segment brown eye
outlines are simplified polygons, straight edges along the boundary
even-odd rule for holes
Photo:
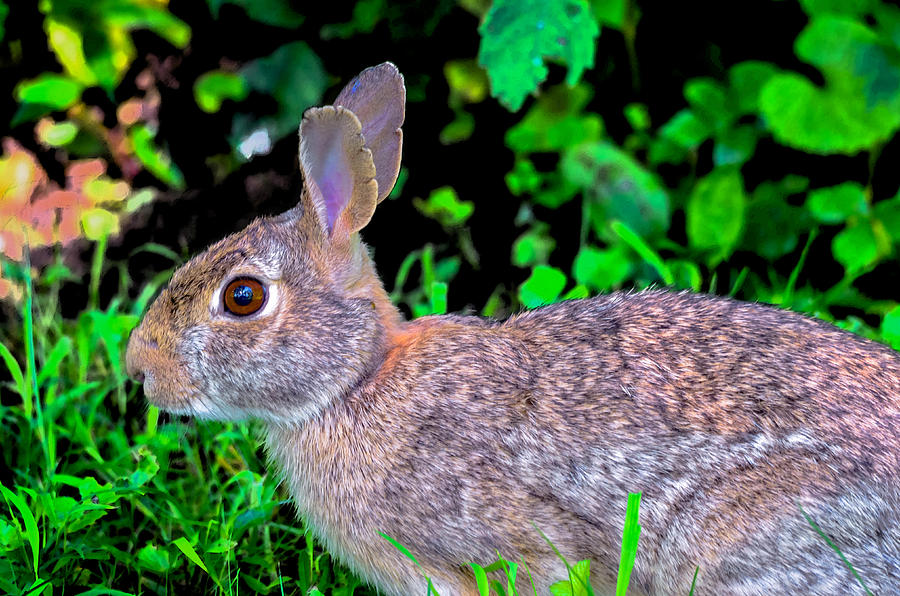
[[[265,287],[258,281],[252,278],[240,277],[229,282],[224,291],[223,300],[226,311],[239,316],[245,316],[253,314],[260,310],[265,301],[266,295]]]

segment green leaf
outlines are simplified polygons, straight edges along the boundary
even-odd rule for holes
[[[742,178],[739,169],[729,167],[716,169],[698,182],[691,193],[686,207],[687,229],[688,238],[691,246],[700,250],[713,252],[708,262],[713,265],[729,256],[740,239],[743,228],[746,202]]]
[[[21,108],[14,118],[14,123],[22,121],[57,110],[63,110],[69,107],[79,100],[83,87],[80,83],[63,75],[45,73],[33,79],[20,82],[15,89],[15,97],[21,104],[34,104],[34,109],[25,117]]]
[[[639,103],[630,103],[625,106],[624,111],[624,115],[633,129],[639,132],[645,131],[649,129],[651,124],[649,113],[646,105]]]
[[[224,539],[219,539],[210,545],[205,549],[207,554],[219,554],[231,552],[236,547],[238,543],[232,540]]]
[[[757,133],[754,127],[745,125],[734,128],[728,128],[716,136],[713,152],[713,161],[716,166],[741,165],[751,158],[756,147],[757,139]]]
[[[774,75],[778,73],[779,69],[770,63],[757,61],[746,61],[734,65],[729,71],[730,91],[736,102],[740,114],[754,114],[759,111],[759,95],[766,82]]]
[[[25,376],[18,362],[8,348],[2,343],[0,343],[0,355],[3,359],[7,369],[12,377],[18,394],[24,399],[28,390],[26,384]]]
[[[25,528],[25,537],[30,546],[32,557],[32,567],[35,579],[39,578],[38,572],[40,547],[40,535],[35,517],[23,499],[18,495],[14,493],[6,487],[0,481],[0,492],[4,497],[8,505],[14,506],[22,516],[23,521]]]
[[[625,24],[627,7],[629,3],[625,0],[591,0],[590,4],[595,18],[601,23],[606,26],[621,30]]]
[[[427,217],[434,219],[446,228],[460,227],[470,218],[474,211],[474,203],[470,201],[461,201],[452,187],[446,186],[431,191],[427,201],[416,197],[413,201],[414,206]]]
[[[795,45],[797,56],[822,70],[827,83],[824,89],[815,86],[805,78],[795,73],[774,74],[762,89],[760,107],[776,139],[781,143],[810,152],[824,154],[842,153],[853,154],[887,140],[900,126],[900,53],[882,42],[874,31],[853,19],[831,14],[814,18],[798,38]]]
[[[688,151],[696,150],[702,142],[709,138],[713,130],[690,109],[683,109],[677,113],[659,129],[658,138],[651,146],[648,158],[652,164],[667,163],[677,163],[683,160]]]
[[[297,28],[304,22],[304,16],[293,9],[290,0],[206,0],[214,17],[218,18],[221,6],[227,3],[243,8],[251,19],[273,26],[285,28]]]
[[[70,121],[58,122],[54,122],[46,126],[38,126],[37,131],[40,141],[52,147],[60,147],[69,144],[76,136],[79,130],[76,124]]]
[[[737,117],[736,106],[732,106],[725,89],[719,82],[709,78],[696,78],[688,81],[684,87],[684,95],[691,107],[694,114],[699,118],[711,129],[718,130],[728,127]]]
[[[773,76],[763,89],[760,99],[760,108],[776,140],[783,144],[812,153],[825,155],[839,153],[851,155],[868,148],[890,137],[893,131],[893,124],[865,111],[864,101],[825,92],[813,86],[807,79],[795,74],[782,74]]]
[[[756,253],[769,260],[774,260],[793,251],[797,246],[800,233],[810,228],[812,221],[807,211],[788,202],[788,196],[804,191],[808,183],[808,179],[797,177],[788,177],[783,180],[775,182],[769,181],[762,182],[753,192],[753,196],[747,207],[745,227],[741,242],[741,246]]]
[[[516,196],[534,193],[540,188],[542,181],[542,176],[535,168],[533,164],[529,159],[524,158],[520,158],[515,161],[513,170],[506,174],[505,181],[511,193]]]
[[[896,49],[882,43],[877,34],[866,26],[852,18],[837,16],[821,16],[813,19],[796,40],[795,47],[798,57],[823,71],[829,87],[848,95],[856,94],[865,99],[865,107],[871,108],[877,105],[889,110],[900,108],[900,54]]]
[[[881,333],[884,339],[888,341],[895,349],[900,349],[900,304],[886,313],[882,321],[881,328]]]
[[[270,55],[250,62],[241,69],[240,73],[252,89],[271,96],[277,103],[276,114],[260,117],[256,114],[236,117],[232,131],[234,147],[256,131],[265,130],[271,139],[277,140],[288,134],[294,134],[305,110],[309,107],[319,103],[327,85],[328,80],[320,59],[305,42],[293,42],[281,46]]]
[[[486,99],[489,89],[489,83],[485,71],[473,60],[450,60],[444,66],[443,72],[451,93],[451,97],[457,97],[459,101],[467,103],[478,103]]]
[[[144,5],[136,2],[113,2],[103,2],[103,19],[107,26],[119,26],[128,30],[139,29],[146,29],[152,31],[178,48],[186,47],[190,39],[191,29],[185,22],[175,16],[163,6]]]
[[[173,543],[189,560],[208,574],[210,574],[205,564],[190,542],[184,537],[180,537],[173,541]]]
[[[144,486],[158,474],[160,467],[157,458],[147,447],[141,447],[138,451],[139,460],[137,469],[128,477],[129,484],[129,488],[138,488]]]
[[[558,269],[545,265],[537,265],[528,279],[520,285],[518,293],[519,299],[527,308],[533,308],[557,301],[567,282],[566,275]]]
[[[200,76],[194,84],[194,95],[199,108],[208,113],[214,113],[219,110],[223,101],[229,99],[236,101],[240,101],[246,98],[249,92],[246,82],[240,75],[223,71],[211,71]]]
[[[649,172],[629,155],[611,143],[599,142],[577,147],[564,153],[561,167],[564,175],[570,182],[582,188],[592,202],[592,223],[599,236],[607,236],[606,227],[610,220],[621,220],[644,238],[663,234],[668,230],[670,213],[668,192],[653,173]]]
[[[66,336],[62,336],[56,343],[43,363],[37,378],[37,385],[41,388],[48,379],[56,379],[59,375],[59,370],[62,360],[71,353],[73,343],[70,337]]]
[[[835,237],[832,243],[832,251],[835,259],[843,265],[849,274],[859,273],[875,263],[879,256],[878,243],[870,222],[866,220],[844,229]]]
[[[538,225],[522,235],[514,242],[512,250],[512,263],[518,267],[529,267],[536,264],[546,264],[556,244],[555,240],[549,235],[549,226],[543,225]]]
[[[162,181],[177,189],[184,189],[183,175],[168,155],[159,150],[153,143],[154,134],[145,124],[136,124],[129,129],[129,136],[136,155],[148,171]]]
[[[486,68],[491,82],[492,93],[512,112],[521,107],[527,95],[535,90],[548,74],[545,59],[558,59],[568,65],[567,82],[570,86],[576,84],[584,70],[594,66],[595,40],[600,33],[586,0],[547,0],[540,2],[529,0],[495,0],[479,30],[482,37],[478,58],[480,64]]]
[[[600,249],[589,246],[582,247],[574,260],[573,269],[573,274],[576,281],[595,290],[606,291],[619,287],[628,277],[632,269],[632,265],[627,251],[624,247],[617,245],[607,249]]]
[[[603,130],[603,123],[598,115],[584,112],[585,107],[593,95],[591,88],[585,84],[579,84],[571,88],[561,85],[554,86],[546,90],[528,111],[521,121],[509,129],[505,136],[505,144],[515,152],[520,153],[559,151],[579,144],[598,140]]]
[[[455,118],[442,129],[439,135],[440,144],[448,145],[460,142],[466,140],[471,137],[474,132],[475,126],[475,119],[470,113],[460,109],[454,111]]]
[[[87,238],[95,242],[101,239],[109,236],[118,234],[119,230],[119,219],[117,215],[105,209],[99,208],[90,208],[81,213],[81,223]]]
[[[688,288],[696,292],[701,291],[702,279],[700,270],[697,264],[691,261],[676,259],[668,262],[667,264],[675,280],[674,285],[679,288]]]
[[[844,221],[853,215],[868,213],[868,204],[866,200],[865,190],[860,184],[853,182],[847,182],[837,186],[813,190],[809,194],[806,204],[806,208],[818,221],[828,224],[836,224]]]
[[[876,203],[873,210],[874,216],[884,227],[887,233],[895,243],[900,242],[900,194],[893,198]]]
[[[159,574],[164,574],[168,572],[171,567],[170,555],[168,551],[153,544],[149,544],[138,551],[137,561],[142,570],[147,570]]]

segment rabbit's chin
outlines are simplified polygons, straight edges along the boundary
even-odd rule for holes
[[[149,376],[144,385],[146,395],[149,403],[170,414],[186,416],[209,421],[230,421],[259,420],[270,426],[286,428],[295,428],[303,426],[309,419],[315,417],[321,409],[310,402],[304,407],[299,405],[287,414],[277,413],[265,408],[249,408],[245,406],[237,407],[212,398],[201,391],[194,391],[180,395],[169,395],[165,396],[153,393],[153,381]]]

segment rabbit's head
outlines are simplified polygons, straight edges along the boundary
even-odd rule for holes
[[[244,230],[218,242],[180,268],[150,308],[129,341],[126,358],[128,373],[142,381],[149,401],[168,411],[221,419],[256,417],[275,423],[301,423],[362,379],[384,351],[385,338],[400,316],[391,305],[358,234],[393,187],[399,168],[405,98],[404,81],[394,65],[385,63],[366,70],[344,88],[333,105],[308,110],[300,127],[300,161],[305,184],[299,205],[277,217],[256,219]]]

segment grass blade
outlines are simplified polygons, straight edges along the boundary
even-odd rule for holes
[[[22,516],[25,528],[25,536],[30,545],[33,559],[33,570],[36,582],[39,578],[38,575],[40,544],[40,536],[35,518],[23,499],[0,483],[0,492],[4,497],[11,509],[10,503],[16,507]]]
[[[399,551],[408,558],[421,570],[421,566],[411,552],[407,549],[400,543],[391,537],[384,533],[379,532],[379,535],[390,543]]]
[[[871,592],[866,585],[855,569],[836,544],[834,544],[828,536],[824,532],[806,512],[799,503],[796,504],[810,525],[825,541],[839,556],[868,595],[872,596]]]
[[[489,586],[486,573],[483,567],[475,563],[469,563],[474,573],[479,596],[489,596]]]
[[[646,262],[654,268],[663,280],[666,285],[671,286],[675,284],[674,276],[670,269],[656,251],[655,251],[637,234],[621,221],[613,221],[610,225],[611,229],[625,242]]]
[[[0,343],[0,355],[3,359],[9,372],[13,379],[18,393],[24,399],[26,390],[24,374],[20,366],[8,348],[4,344]],[[25,405],[26,415],[30,416],[30,404]]]
[[[616,588],[616,596],[625,596],[626,594],[634,564],[641,529],[638,517],[641,493],[629,493],[627,502],[626,515],[623,531],[623,536],[621,556]]]

